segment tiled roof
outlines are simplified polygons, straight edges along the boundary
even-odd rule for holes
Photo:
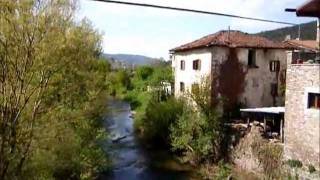
[[[241,32],[242,31],[220,31],[216,33],[206,36],[194,41],[180,46],[170,50],[171,52],[184,51],[199,48],[207,47],[212,46],[221,46],[239,48],[250,48],[273,49],[293,49],[293,47],[289,44],[280,42],[276,42],[269,40],[266,38]]]
[[[287,42],[289,44],[297,47],[297,49],[305,49],[313,51],[317,51],[317,50],[319,47],[319,43],[315,40],[286,40],[288,41],[284,41]]]

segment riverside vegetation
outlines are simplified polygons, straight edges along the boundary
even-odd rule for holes
[[[47,179],[93,179],[99,171],[108,167],[108,160],[98,143],[100,139],[104,138],[106,133],[102,127],[101,116],[105,107],[105,98],[107,87],[106,78],[110,69],[109,64],[99,58],[101,51],[101,36],[85,19],[77,23],[74,19],[74,14],[77,6],[76,1],[66,0],[57,1],[49,0],[40,1],[34,0],[19,1],[4,0],[0,2],[0,133],[0,179]]]
[[[164,62],[154,66],[145,66],[139,67],[133,72],[120,70],[114,75],[119,78],[113,78],[121,81],[114,83],[115,89],[122,90],[114,93],[116,95],[130,102],[135,113],[135,129],[139,134],[143,142],[151,148],[159,148],[164,147],[168,150],[177,155],[186,163],[190,163],[194,165],[216,163],[221,162],[217,169],[221,169],[217,175],[221,179],[225,178],[231,173],[231,167],[223,163],[224,157],[225,139],[226,129],[223,125],[223,116],[218,107],[211,98],[210,83],[208,79],[203,79],[201,84],[197,87],[193,88],[192,92],[186,92],[185,94],[193,103],[188,100],[176,98],[166,92],[165,88],[167,83],[173,84],[173,78],[170,65]],[[122,81],[123,77],[130,77],[130,81]]]
[[[120,70],[114,73],[119,81],[112,86],[117,86],[115,95],[131,103],[131,107],[135,111],[134,120],[135,129],[140,136],[143,143],[150,148],[164,148],[178,157],[183,162],[200,167],[198,172],[204,179],[225,179],[229,177],[239,177],[243,179],[259,179],[258,177],[266,179],[292,178],[285,168],[285,163],[281,161],[283,151],[282,147],[278,145],[269,143],[264,139],[259,132],[253,135],[252,143],[245,146],[240,150],[254,152],[249,156],[254,158],[261,170],[255,174],[248,172],[244,172],[233,165],[232,156],[233,151],[230,149],[231,143],[231,135],[238,134],[224,124],[228,121],[228,116],[224,116],[221,106],[224,101],[223,96],[219,99],[212,99],[210,87],[210,80],[207,78],[203,78],[198,86],[194,86],[191,91],[184,92],[184,99],[180,98],[176,98],[171,95],[166,93],[165,88],[166,82],[173,85],[173,79],[170,64],[163,63],[155,66],[144,66],[136,68],[134,71],[128,71]]]

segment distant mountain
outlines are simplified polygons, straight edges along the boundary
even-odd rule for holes
[[[110,61],[113,61],[110,63],[115,63],[115,62],[119,64],[119,63],[123,65],[122,66],[130,67],[134,66],[149,65],[156,63],[159,60],[157,59],[141,55],[123,54],[104,54],[102,55]]]
[[[290,35],[292,40],[298,38],[299,29],[299,25],[294,25],[296,26],[287,27],[273,30],[269,31],[264,31],[256,34],[267,38],[272,40],[279,41],[284,41],[287,35]],[[301,24],[300,25],[300,30],[301,28],[300,35],[300,39],[303,40],[315,40],[316,38],[317,21],[312,21],[312,22]]]

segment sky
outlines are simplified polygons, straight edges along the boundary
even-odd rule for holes
[[[208,15],[177,11],[140,7],[122,5],[99,2],[88,0],[80,0],[80,7],[76,15],[78,20],[84,18],[88,19],[99,32],[103,34],[103,51],[106,53],[117,53],[136,54],[148,56],[156,58],[162,57],[168,59],[170,49],[213,33],[230,28],[232,30],[240,30],[245,32],[252,33],[288,26],[279,24],[259,22],[219,16]],[[296,23],[308,22],[316,19],[296,17],[294,13],[289,13],[284,11],[285,8],[296,8],[305,2],[305,0],[120,0],[122,1],[153,4],[159,5],[193,9],[238,15],[243,16],[268,19]]]

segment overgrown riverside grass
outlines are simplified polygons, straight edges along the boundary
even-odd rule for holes
[[[1,0],[0,5],[0,128],[0,179],[94,179],[99,171],[108,167],[108,161],[98,142],[105,137],[106,133],[102,126],[102,114],[105,109],[106,79],[111,66],[103,60],[98,60],[101,52],[101,35],[93,29],[87,21],[76,22],[73,20],[76,7],[76,1],[70,0],[57,1],[53,0],[41,1],[32,0],[24,1]]]

